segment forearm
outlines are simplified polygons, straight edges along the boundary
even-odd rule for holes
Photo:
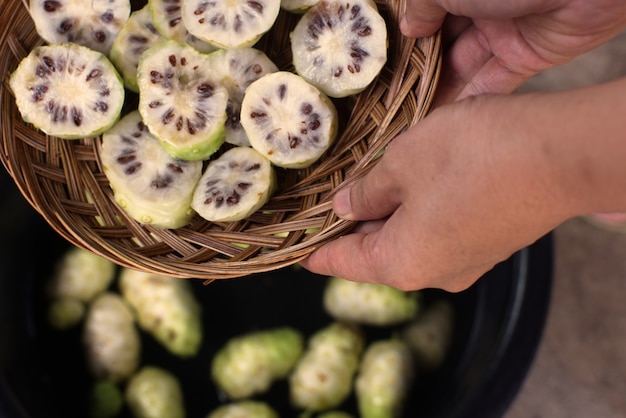
[[[537,173],[543,173],[545,190],[553,194],[554,206],[559,208],[565,218],[597,212],[626,211],[626,132],[624,118],[626,114],[626,77],[613,82],[565,92],[527,95],[519,97],[520,117],[518,122],[527,126],[519,126],[520,132],[529,132],[528,137],[516,145],[523,147],[528,140],[529,157],[535,160]]]

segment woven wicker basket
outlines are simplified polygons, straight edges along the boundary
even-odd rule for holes
[[[116,204],[98,158],[98,138],[79,140],[65,140],[49,137],[22,121],[8,85],[8,76],[31,49],[43,43],[36,33],[25,6],[20,0],[7,0],[0,11],[0,72],[3,78],[0,88],[1,161],[26,199],[58,233],[75,245],[89,250],[123,266],[180,277],[212,280],[238,277],[284,267],[298,262],[319,246],[349,231],[355,223],[337,219],[331,208],[332,193],[343,184],[363,175],[373,164],[377,156],[395,136],[424,117],[432,102],[440,68],[440,34],[415,41],[403,37],[397,28],[404,5],[404,0],[378,0],[379,9],[388,24],[389,38],[388,62],[375,83],[355,97],[335,101],[342,119],[338,141],[319,162],[305,170],[280,170],[281,187],[264,208],[244,221],[225,223],[211,223],[197,217],[186,227],[175,230],[159,230],[138,223],[128,217]],[[289,34],[298,17],[282,11],[274,27],[256,46],[264,51],[281,69],[292,70]]]

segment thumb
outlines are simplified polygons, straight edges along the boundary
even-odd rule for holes
[[[407,0],[404,15],[400,22],[400,29],[403,34],[410,38],[418,38],[433,35],[442,25],[447,13],[445,9],[439,5],[438,0]]]
[[[376,166],[371,169],[365,176],[346,187],[338,191],[333,200],[333,208],[336,213],[341,219],[362,221],[369,220],[375,220],[385,218],[394,212],[400,204],[398,184],[393,180],[393,172],[386,169],[387,160],[384,155]]]

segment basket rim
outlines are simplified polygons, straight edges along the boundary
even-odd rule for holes
[[[72,244],[97,254],[121,266],[177,277],[211,280],[241,277],[285,267],[298,263],[323,244],[351,231],[357,223],[338,218],[332,211],[332,197],[337,190],[367,173],[393,138],[426,116],[433,102],[441,66],[441,32],[417,40],[405,38],[399,33],[398,23],[406,1],[376,0],[381,13],[386,13],[389,36],[388,62],[376,81],[363,92],[340,102],[350,101],[353,107],[332,152],[310,168],[285,174],[287,187],[281,189],[264,208],[247,220],[228,224],[218,224],[196,219],[188,226],[174,230],[161,230],[135,222],[115,203],[103,173],[98,154],[99,137],[68,141],[46,136],[24,122],[11,99],[8,77],[18,57],[26,56],[29,45],[43,44],[36,34],[23,0],[7,5],[0,13],[0,21],[16,22],[5,26],[0,33],[0,51],[12,55],[0,62],[0,73],[7,74],[0,87],[0,160],[24,198],[55,231]]]

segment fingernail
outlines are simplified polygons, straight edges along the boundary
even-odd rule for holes
[[[352,211],[350,199],[350,187],[346,187],[338,191],[333,200],[333,208],[337,216],[338,216],[344,219],[351,219],[351,213]]]

